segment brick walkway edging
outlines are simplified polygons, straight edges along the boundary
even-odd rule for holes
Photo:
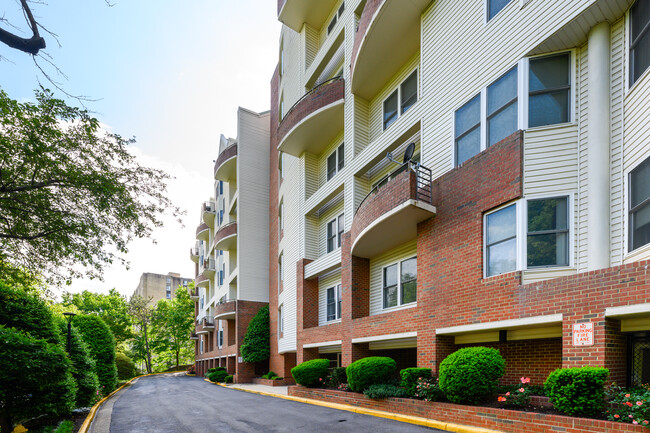
[[[570,433],[640,433],[649,431],[644,427],[637,425],[618,423],[609,421],[512,410],[475,406],[468,406],[449,403],[429,402],[412,399],[391,398],[383,400],[375,400],[367,398],[361,394],[334,390],[307,388],[300,386],[292,386],[287,389],[290,396],[346,405],[389,413],[406,415],[434,420],[444,420],[450,423],[460,423],[483,429],[493,429],[508,433],[546,433],[550,431]]]

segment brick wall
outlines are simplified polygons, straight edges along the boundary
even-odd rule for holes
[[[383,4],[385,0],[367,0],[360,17],[356,33],[354,38],[351,59],[351,70],[354,70],[354,66],[360,45],[378,8]]]
[[[215,175],[218,169],[224,162],[237,155],[237,144],[232,144],[222,151],[219,155],[215,163],[214,168],[214,173]]]
[[[232,235],[237,234],[237,222],[232,222],[223,226],[215,233],[214,240],[214,244],[218,243],[221,240],[227,237]]]
[[[239,349],[242,344],[249,324],[251,320],[261,308],[267,305],[267,303],[263,302],[241,300],[237,300],[236,315],[236,330],[237,356],[239,356]],[[235,383],[249,383],[256,376],[255,368],[255,364],[249,363],[239,363],[238,361],[234,379]]]

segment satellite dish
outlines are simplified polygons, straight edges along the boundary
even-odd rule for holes
[[[415,150],[415,143],[410,143],[407,147],[405,151],[403,159],[403,163],[407,163],[407,162],[411,161],[412,158]]]

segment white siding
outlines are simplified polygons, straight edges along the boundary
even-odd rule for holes
[[[406,244],[394,249],[375,258],[370,260],[370,299],[369,314],[374,315],[409,307],[415,304],[409,304],[405,306],[399,306],[384,310],[383,307],[383,268],[388,265],[416,256],[417,249],[415,240]]]

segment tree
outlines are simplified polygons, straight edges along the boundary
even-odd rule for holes
[[[180,286],[176,291],[175,298],[171,300],[162,299],[158,302],[157,307],[154,311],[152,317],[152,330],[154,345],[157,352],[171,352],[175,361],[176,368],[180,365],[181,353],[189,353],[193,347],[193,342],[188,338],[194,327],[194,303],[190,298],[187,290]],[[193,290],[192,282],[189,290]]]
[[[134,350],[145,362],[147,373],[152,373],[151,349],[149,344],[148,327],[152,320],[153,308],[150,304],[152,298],[147,299],[139,295],[135,294],[129,299],[129,312],[133,318],[135,324],[140,332],[135,336],[134,346]]]
[[[67,106],[64,101],[55,98],[49,90],[36,91],[36,103],[18,103],[0,89],[0,227],[0,262],[10,264],[10,268],[0,267],[0,271],[17,268],[45,276],[49,282],[69,281],[75,277],[102,278],[104,267],[116,261],[128,265],[122,255],[128,252],[127,245],[134,238],[150,237],[153,229],[162,226],[161,216],[169,211],[176,218],[182,214],[166,196],[166,181],[171,177],[162,171],[140,165],[127,147],[135,141],[102,130],[99,121],[84,110]]]
[[[122,295],[113,287],[107,295],[95,293],[86,290],[81,293],[73,294],[65,291],[62,296],[63,300],[63,305],[67,306],[72,305],[76,306],[80,312],[87,314],[93,313],[99,315],[110,328],[118,347],[124,348],[126,342],[133,338],[132,325],[132,320],[128,310],[129,306],[126,297]]]
[[[115,344],[114,339],[109,328],[99,316],[92,314],[87,315],[78,315],[73,317],[72,324],[79,331],[91,354],[95,362],[95,371],[99,380],[103,395],[107,395],[114,390],[117,384],[117,372],[115,360]]]
[[[267,360],[270,355],[270,337],[269,308],[267,304],[266,306],[262,307],[249,323],[240,351],[244,362],[249,362],[253,363]]]

